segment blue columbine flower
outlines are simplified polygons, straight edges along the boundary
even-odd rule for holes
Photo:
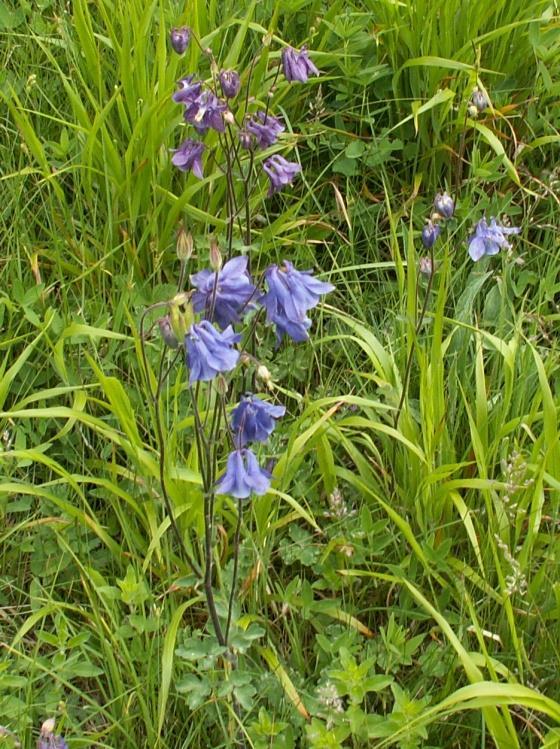
[[[170,42],[173,49],[177,54],[182,55],[187,49],[191,36],[191,30],[187,27],[182,27],[180,28],[173,28],[170,33]]]
[[[270,180],[270,185],[268,193],[269,197],[282,189],[282,187],[291,183],[297,173],[301,172],[301,166],[297,163],[293,162],[289,162],[279,154],[275,154],[263,162],[263,168]]]
[[[501,248],[506,248],[510,250],[511,246],[506,238],[507,235],[520,233],[520,228],[510,227],[505,227],[497,223],[492,217],[489,226],[484,216],[477,224],[474,232],[468,240],[468,252],[473,261],[477,261],[486,256],[492,256],[498,254]]]
[[[284,261],[284,267],[280,268],[276,265],[270,266],[265,273],[268,292],[261,298],[260,302],[265,308],[267,312],[267,320],[275,325],[278,339],[280,342],[284,334],[299,342],[308,339],[307,331],[311,325],[311,321],[306,317],[307,311],[318,304],[321,296],[335,289],[330,283],[320,281],[313,277],[311,270],[299,271],[288,261]]]
[[[229,456],[225,473],[217,482],[216,489],[216,494],[228,494],[239,499],[246,499],[253,493],[260,496],[265,494],[268,490],[270,485],[271,474],[260,467],[253,452],[247,448],[233,451]]]
[[[237,407],[232,411],[231,424],[235,434],[234,440],[238,447],[242,447],[251,442],[265,442],[276,427],[274,419],[280,418],[284,415],[286,410],[284,406],[275,406],[258,398],[256,395],[249,395],[243,396]]]
[[[263,111],[259,111],[257,114],[250,118],[246,125],[246,130],[254,136],[257,146],[262,149],[270,147],[277,141],[279,135],[286,129],[279,119]]]
[[[455,207],[454,201],[445,190],[443,194],[439,193],[434,200],[434,209],[442,218],[448,219],[452,217],[454,213]]]
[[[51,735],[45,736],[41,736],[38,741],[37,745],[37,749],[68,749],[68,745],[64,738],[58,735]]]
[[[224,70],[219,73],[219,78],[223,96],[229,99],[235,98],[239,92],[241,83],[239,74],[234,70]]]
[[[219,132],[224,132],[225,126],[223,116],[227,110],[227,106],[224,102],[219,100],[211,90],[204,90],[185,107],[184,116],[185,121],[193,125],[199,133],[204,134],[211,128]]]
[[[203,179],[202,162],[202,155],[205,149],[204,143],[191,139],[186,139],[179,147],[173,151],[172,163],[183,172],[192,171],[194,175],[200,179]]]
[[[429,220],[422,230],[421,235],[422,242],[427,249],[430,249],[434,244],[441,231],[441,227]]]
[[[320,75],[319,71],[312,61],[309,59],[307,50],[304,45],[299,53],[291,47],[284,48],[282,52],[282,65],[285,78],[290,82],[296,81],[303,82],[307,82],[309,75]]]
[[[218,373],[230,371],[237,365],[239,358],[239,352],[232,346],[240,340],[240,336],[235,334],[230,325],[223,332],[219,332],[209,321],[204,320],[197,324],[193,324],[185,337],[186,361],[189,372],[189,384],[199,381],[207,381],[213,379]]]
[[[208,316],[214,304],[213,318],[222,329],[239,321],[241,314],[245,311],[252,300],[257,301],[257,292],[247,271],[248,260],[246,256],[239,256],[228,261],[218,273],[212,270],[204,270],[190,277],[191,284],[197,289],[193,294],[192,301],[195,312],[204,312]]]
[[[196,98],[200,95],[202,88],[202,82],[199,80],[195,80],[195,75],[190,75],[178,81],[179,88],[180,89],[173,94],[172,99],[177,103],[187,105],[191,105]]]

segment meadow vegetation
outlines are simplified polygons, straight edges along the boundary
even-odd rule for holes
[[[247,0],[73,0],[0,1],[0,747],[139,749],[400,747],[404,749],[560,748],[560,443],[558,434],[560,281],[560,9],[556,0],[445,0]],[[248,388],[287,411],[258,455],[273,473],[269,491],[243,500],[218,493],[208,505],[208,482],[226,467],[225,433],[212,384],[192,391],[184,358],[166,346],[149,308],[175,314],[185,278],[217,263],[212,245],[226,258],[247,254],[254,274],[287,260],[335,287],[313,311],[309,341],[278,343],[269,325],[257,328],[258,357],[271,374],[260,381],[250,366],[227,386],[238,398]],[[271,108],[284,124],[282,154],[302,168],[291,183],[269,196],[266,178],[230,184],[217,158],[225,136],[209,131],[202,177],[175,168],[172,150],[193,133],[172,96],[184,76],[215,77],[208,49],[220,68],[239,71],[249,106]],[[521,231],[475,262],[469,255],[474,229],[484,217]],[[319,73],[304,83],[286,81],[279,66],[285,46],[306,48]],[[454,205],[449,217],[434,217],[437,237],[426,237],[435,196],[447,192]],[[219,423],[211,470],[200,439],[200,423]],[[182,56],[170,47],[169,31],[187,25],[193,36]],[[233,194],[245,208],[230,221]],[[211,581],[194,572],[209,562]],[[220,640],[212,614],[227,635]]]

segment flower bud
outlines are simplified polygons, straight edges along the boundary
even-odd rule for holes
[[[219,374],[215,380],[216,389],[219,394],[223,396],[227,395],[228,389],[228,385],[227,381],[223,375]]]
[[[239,139],[241,147],[247,150],[251,150],[253,146],[254,142],[253,137],[250,133],[245,130],[239,130]]]
[[[232,125],[235,123],[235,119],[233,114],[230,110],[226,110],[223,115],[223,119],[227,124]]]
[[[55,718],[49,718],[42,723],[41,730],[41,736],[45,737],[49,736],[54,733],[55,725]]]
[[[441,230],[439,225],[435,224],[430,220],[428,220],[427,224],[423,227],[421,235],[422,242],[425,248],[429,249],[433,246],[436,240],[439,235]]]
[[[177,349],[179,346],[179,342],[173,331],[169,315],[158,319],[158,323],[161,335],[164,341],[167,346],[173,349]]]
[[[478,112],[484,111],[489,105],[489,101],[484,92],[477,88],[473,92],[471,98],[471,102],[476,108]]]
[[[222,266],[222,258],[217,241],[214,239],[212,239],[210,244],[209,261],[211,268],[215,271],[219,271]]]
[[[431,276],[433,272],[433,266],[432,261],[430,257],[420,257],[419,268],[421,274],[427,276]]]
[[[471,119],[476,119],[478,116],[479,112],[477,108],[474,104],[470,104],[468,107],[468,114]]]
[[[184,228],[184,225],[181,223],[177,232],[176,253],[179,260],[186,263],[192,255],[193,251],[193,239],[191,233],[187,233]]]
[[[446,190],[443,194],[439,193],[436,197],[434,201],[434,207],[437,213],[446,219],[450,218],[454,215],[455,205],[453,199],[449,196]]]
[[[256,371],[256,376],[260,379],[267,383],[271,380],[271,374],[267,367],[261,364],[258,367]]]
[[[186,293],[181,293],[176,295],[170,303],[168,319],[170,323],[171,329],[175,339],[180,342],[184,340],[185,336],[193,324],[194,320],[194,314],[190,300],[190,294]]]
[[[219,77],[221,88],[224,96],[228,99],[232,99],[236,97],[240,89],[240,76],[235,70],[225,70],[220,72]]]
[[[191,30],[187,27],[182,27],[180,28],[173,28],[170,33],[170,42],[173,49],[177,54],[182,55],[187,50],[191,35]]]

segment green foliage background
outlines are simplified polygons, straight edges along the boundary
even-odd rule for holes
[[[0,5],[0,329],[0,518],[0,723],[33,747],[41,721],[53,715],[72,747],[163,748],[223,746],[281,747],[558,747],[560,645],[558,373],[559,264],[559,9],[556,2],[425,0],[230,2],[4,0]],[[241,581],[235,636],[239,668],[230,669],[205,631],[204,600],[177,554],[161,504],[154,414],[145,394],[139,354],[138,318],[146,305],[172,296],[177,268],[175,233],[181,220],[196,237],[196,268],[206,265],[209,235],[224,233],[224,186],[217,169],[200,181],[173,170],[169,150],[180,142],[180,112],[170,99],[178,77],[208,65],[196,44],[180,59],[168,47],[168,29],[186,22],[225,66],[251,72],[251,96],[265,102],[281,41],[308,47],[322,74],[303,87],[280,84],[274,101],[289,125],[293,155],[303,163],[303,179],[275,201],[265,201],[265,185],[255,197],[252,255],[259,267],[288,256],[300,267],[314,266],[338,287],[315,320],[311,345],[282,349],[272,358],[274,381],[290,415],[278,435],[274,490],[247,509],[242,530]],[[202,530],[200,483],[182,370],[176,370],[163,399],[169,446],[166,472],[181,529]],[[512,251],[474,265],[466,254],[466,238],[482,214],[506,217],[523,230]],[[420,231],[437,191],[446,188],[457,197],[457,212],[438,245],[433,287],[419,274]],[[216,558],[226,589],[230,576],[235,507],[224,499]],[[468,104],[475,85],[487,92],[492,106],[475,118]],[[149,364],[156,367],[162,344],[150,338]],[[419,326],[419,311],[428,292],[427,314]]]

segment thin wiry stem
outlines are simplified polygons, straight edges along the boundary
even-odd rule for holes
[[[234,539],[234,564],[232,577],[232,581],[229,599],[227,620],[225,634],[226,642],[228,641],[232,616],[233,604],[237,586],[237,580],[239,561],[240,541],[240,537],[242,517],[242,500],[239,498],[237,505],[237,521]]]
[[[202,571],[188,550],[175,519],[172,505],[167,489],[165,477],[165,442],[159,404],[162,389],[169,373],[179,357],[181,350],[178,351],[173,359],[172,363],[164,373],[165,351],[161,355],[157,386],[154,394],[151,390],[147,357],[145,346],[144,327],[147,312],[151,311],[152,307],[145,311],[142,316],[140,326],[141,349],[144,371],[153,406],[159,456],[159,476],[162,496],[166,512],[169,518],[171,526],[179,544],[183,557],[193,572],[198,578],[202,578]]]

